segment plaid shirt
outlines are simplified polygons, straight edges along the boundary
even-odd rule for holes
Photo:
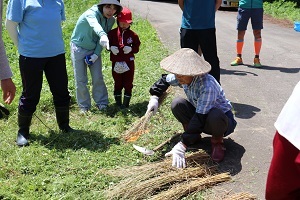
[[[202,114],[206,114],[213,108],[217,108],[221,110],[225,113],[232,109],[232,104],[231,106],[230,101],[225,98],[225,94],[222,88],[216,80],[210,74],[206,74],[202,76],[195,76],[193,80],[190,85],[180,85],[173,74],[169,74],[166,79],[169,84],[173,86],[181,86],[184,90],[189,102],[196,108],[196,112]]]

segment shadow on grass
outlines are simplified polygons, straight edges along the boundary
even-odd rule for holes
[[[103,114],[107,116],[107,117],[111,117],[111,118],[115,117],[121,113],[122,116],[125,116],[129,114],[130,113],[132,118],[132,116],[140,118],[141,117],[146,113],[147,105],[148,105],[148,101],[142,101],[144,102],[132,103],[130,104],[129,108],[121,108],[115,104],[109,105],[107,109],[105,111],[101,111],[102,113]]]
[[[61,150],[59,151],[64,151],[67,149],[77,150],[83,148],[92,151],[106,151],[113,144],[120,144],[120,139],[118,138],[114,138],[102,137],[104,136],[100,132],[92,131],[76,130],[76,131],[68,133],[50,131],[50,134],[46,136],[41,134],[39,135],[31,134],[30,139],[31,141],[39,143],[47,148],[52,149]]]

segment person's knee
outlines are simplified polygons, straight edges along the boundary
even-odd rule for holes
[[[171,109],[172,111],[176,111],[181,110],[182,106],[183,107],[185,99],[184,99],[180,97],[175,97],[172,102],[171,105]]]
[[[212,109],[209,113],[206,120],[206,128],[210,133],[211,135],[216,136],[223,136],[226,131],[227,131],[228,125],[228,119],[227,117],[221,110],[217,109]]]

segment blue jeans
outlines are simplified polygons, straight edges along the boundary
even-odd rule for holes
[[[75,82],[76,86],[76,97],[79,108],[91,109],[91,99],[88,84],[88,78],[87,69],[89,69],[91,74],[92,84],[92,97],[95,102],[97,106],[104,105],[108,105],[109,101],[108,100],[108,94],[106,84],[105,84],[102,72],[102,61],[100,55],[97,60],[91,65],[87,66],[84,60],[85,56],[88,55],[93,54],[93,50],[89,50],[79,47],[72,43],[71,44],[71,57],[74,69]]]

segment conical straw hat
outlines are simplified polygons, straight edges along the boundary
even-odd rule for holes
[[[189,48],[181,48],[181,49],[177,51],[171,55],[165,58],[160,62],[160,66],[165,70],[174,74],[191,76],[202,75],[208,73],[211,69],[211,68],[210,64],[203,59],[200,55],[193,50]]]

